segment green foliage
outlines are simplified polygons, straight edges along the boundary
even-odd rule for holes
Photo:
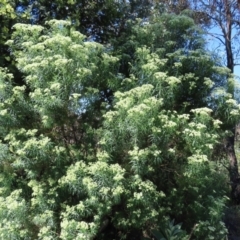
[[[114,49],[114,55],[107,47],[95,42],[89,42],[84,35],[74,30],[70,22],[53,20],[47,22],[46,27],[35,25],[15,24],[12,39],[8,41],[11,53],[17,62],[17,66],[24,76],[24,83],[20,86],[16,86],[12,75],[5,69],[0,70],[0,139],[0,180],[0,234],[5,239],[132,239],[153,233],[158,239],[185,239],[187,235],[197,239],[206,239],[213,236],[221,240],[226,234],[226,228],[221,221],[227,200],[226,174],[220,164],[220,157],[214,155],[214,150],[226,133],[221,128],[223,123],[216,118],[219,107],[217,100],[221,102],[223,108],[228,110],[227,115],[239,116],[239,107],[230,96],[226,99],[224,94],[211,97],[214,88],[220,82],[225,80],[227,73],[222,69],[216,68],[210,56],[203,51],[200,33],[195,29],[193,21],[188,17],[163,14],[151,18],[147,24],[141,24],[138,19],[124,40],[132,40]],[[127,75],[118,69],[120,60],[120,70],[126,58],[131,60]],[[113,101],[105,95],[109,91],[114,91]],[[182,227],[173,223],[170,219],[175,219],[177,223],[182,222]],[[126,57],[126,49],[132,50]]]
[[[14,190],[7,198],[1,197],[0,212],[0,219],[1,225],[0,237],[3,239],[31,239],[31,237],[26,230],[27,225],[29,224],[28,221],[28,209],[26,201],[21,197],[21,190]]]
[[[169,110],[167,106],[173,107],[175,102],[174,94],[181,81],[175,77],[170,77],[163,73],[157,73],[162,76],[156,81],[152,80],[152,75],[145,76],[145,81],[153,84],[144,84],[125,92],[116,92],[115,97],[115,104],[113,110],[105,113],[104,132],[104,136],[100,142],[101,145],[109,154],[108,162],[116,161],[128,171],[130,176],[134,174],[143,180],[147,179],[156,185],[156,195],[160,190],[164,198],[157,200],[165,212],[159,212],[159,207],[155,209],[156,213],[152,222],[160,222],[163,216],[167,215],[176,217],[181,221],[185,218],[184,225],[190,231],[192,227],[192,218],[198,223],[202,219],[209,219],[212,213],[218,209],[217,220],[212,222],[213,226],[218,226],[221,230],[223,226],[218,224],[222,216],[226,200],[224,196],[228,187],[223,188],[219,186],[216,195],[206,190],[211,186],[216,187],[216,178],[205,178],[208,176],[215,174],[218,179],[222,173],[214,173],[215,163],[208,162],[212,156],[212,150],[217,143],[220,137],[218,132],[220,121],[213,119],[210,114],[212,110],[208,108],[199,108],[193,109],[188,113],[179,113],[175,110]],[[169,100],[164,97],[171,95],[173,100],[169,105]],[[144,61],[138,61],[143,64],[141,70],[145,71],[145,66]],[[157,64],[154,64],[155,69],[147,70],[153,72],[157,68]],[[225,235],[227,231],[223,229],[221,237]],[[206,237],[210,233],[206,231],[202,233]],[[227,182],[223,177],[222,182]],[[206,85],[206,89],[212,86]],[[199,199],[199,193],[203,195]],[[131,80],[137,79],[132,76]],[[148,50],[144,53],[150,54]],[[217,201],[220,205],[215,205]],[[189,224],[187,219],[191,219]],[[128,218],[133,217],[129,214]],[[128,182],[132,181],[130,177]],[[213,211],[210,214],[209,209]],[[138,208],[137,204],[134,208]],[[206,204],[209,208],[205,208]]]
[[[213,155],[213,150],[220,140],[224,133],[220,131],[222,122],[213,118],[213,110],[207,107],[215,103],[214,99],[210,98],[213,87],[218,85],[218,81],[225,79],[228,71],[215,67],[210,57],[202,49],[178,49],[175,53],[168,54],[166,49],[159,51],[151,38],[151,23],[143,26],[136,25],[141,30],[135,32],[133,45],[137,46],[135,50],[135,57],[131,63],[131,69],[129,77],[123,80],[121,90],[115,93],[115,104],[113,109],[105,114],[103,137],[100,143],[102,148],[109,153],[109,162],[117,162],[129,172],[129,176],[135,174],[143,180],[147,179],[154,183],[158,192],[162,191],[164,197],[159,203],[166,212],[161,213],[156,209],[158,213],[153,222],[160,222],[163,216],[172,216],[180,222],[184,221],[183,226],[190,233],[195,223],[199,228],[200,234],[193,232],[192,235],[197,239],[202,239],[213,235],[223,238],[226,234],[226,230],[221,222],[226,202],[225,194],[228,188],[226,181],[226,172],[213,170],[218,167],[216,162],[210,162],[219,158]],[[231,100],[222,102],[226,108]],[[140,47],[142,39],[148,47],[144,46]],[[217,216],[212,221],[208,222],[212,215]],[[219,178],[222,179],[220,187],[218,183]],[[201,227],[205,224],[209,224],[207,228]],[[240,115],[238,110],[235,115]],[[156,18],[154,24],[158,23]],[[160,29],[159,38],[162,33]],[[157,30],[152,33],[157,34]]]
[[[13,36],[15,40],[8,41],[15,55],[18,59],[18,67],[23,73],[27,75],[26,82],[30,89],[29,98],[33,106],[35,112],[39,115],[44,126],[50,127],[57,122],[62,125],[68,117],[69,109],[73,115],[79,112],[90,111],[92,104],[101,101],[99,93],[105,89],[109,81],[113,80],[112,71],[117,59],[108,55],[100,44],[92,42],[84,42],[85,36],[70,28],[70,23],[68,22],[51,20],[48,24],[52,26],[46,35],[42,34],[43,27],[39,26],[31,26],[20,24],[15,25],[16,31]],[[17,50],[24,48],[24,51]]]
[[[185,240],[183,239],[188,239],[188,235],[187,237],[186,234],[181,228],[181,224],[178,224],[174,225],[174,221],[169,221],[168,224],[165,225],[159,228],[161,229],[157,230],[153,230],[152,233],[154,237],[158,240],[176,240],[180,239]]]
[[[1,157],[2,175],[2,194],[7,197],[13,191],[21,191],[20,195],[28,204],[24,205],[29,223],[18,227],[16,229],[23,229],[27,237],[34,236],[33,238],[56,239],[61,225],[61,239],[88,239],[95,235],[101,224],[102,219],[110,210],[112,205],[119,203],[119,194],[123,191],[120,183],[122,178],[121,168],[116,165],[110,166],[97,163],[91,163],[91,142],[83,140],[87,138],[91,131],[92,119],[98,117],[100,113],[95,112],[94,106],[101,102],[100,91],[107,86],[108,82],[114,79],[112,70],[114,70],[117,59],[108,55],[105,50],[100,44],[84,41],[85,37],[72,29],[68,28],[69,23],[61,21],[50,21],[50,27],[45,36],[43,27],[19,24],[15,26],[14,41],[8,41],[17,60],[19,69],[26,75],[26,84],[20,87],[12,85],[12,75],[3,70],[1,72],[1,135],[2,141],[1,145],[2,153]],[[3,224],[1,229],[6,239],[12,238],[11,231],[15,231],[15,224],[10,232],[8,225]],[[82,190],[78,192],[80,174],[75,171],[83,168],[85,169],[82,176],[83,185]],[[88,118],[81,127],[79,116],[88,113]],[[96,219],[91,224],[83,220],[95,215]],[[73,135],[74,127],[74,123],[79,132]],[[86,224],[91,229],[91,233],[86,232]],[[116,178],[116,186],[112,184],[112,178]],[[15,209],[9,208],[10,214],[14,213]],[[17,224],[18,218],[12,220]],[[81,158],[85,159],[80,166]],[[77,180],[74,182],[74,173]],[[84,211],[79,208],[83,205]],[[27,124],[26,120],[32,122]],[[105,79],[105,82],[98,79]],[[79,213],[75,212],[76,207]]]

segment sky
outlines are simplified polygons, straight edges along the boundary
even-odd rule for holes
[[[238,81],[240,84],[240,66],[236,66],[234,69],[234,74],[235,74]]]

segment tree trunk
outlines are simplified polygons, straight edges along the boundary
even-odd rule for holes
[[[232,189],[232,198],[236,203],[240,203],[240,191],[239,178],[238,163],[234,147],[235,143],[235,136],[236,126],[233,126],[231,130],[232,135],[227,138],[226,149],[227,154],[229,162],[229,172]],[[225,29],[223,28],[222,27],[224,37],[225,39],[225,44],[227,59],[227,66],[230,70],[232,74],[234,71],[234,59],[232,49],[232,44],[231,40],[232,36],[232,20],[233,18],[231,8],[231,1],[227,0],[224,0],[226,20],[226,25]],[[229,79],[228,86],[228,93],[230,93],[234,98],[234,83],[230,80]]]
[[[240,203],[240,196],[239,179],[238,164],[234,147],[235,140],[235,136],[234,132],[235,130],[235,126],[234,129],[232,131],[232,136],[230,136],[227,138],[226,145],[226,149],[227,155],[229,162],[229,171],[231,186],[231,196],[233,200],[237,203]]]

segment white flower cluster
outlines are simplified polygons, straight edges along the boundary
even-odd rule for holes
[[[202,154],[195,154],[193,155],[189,157],[188,156],[188,160],[190,164],[193,163],[203,163],[208,161],[208,157],[206,155]]]
[[[191,110],[192,113],[193,111],[193,113],[205,116],[208,116],[211,112],[212,114],[212,109],[205,107],[203,108],[199,108]]]

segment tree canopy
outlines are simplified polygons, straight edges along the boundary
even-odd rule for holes
[[[147,5],[143,3],[139,9],[137,2],[103,1],[84,1],[64,3],[60,1],[48,3],[34,1],[30,4],[2,2],[0,14],[6,19],[17,21],[10,32],[5,34],[0,43],[11,63],[2,63],[0,71],[0,179],[0,239],[100,239],[223,239],[229,233],[223,219],[225,210],[229,203],[230,188],[226,157],[223,146],[224,140],[231,135],[231,128],[239,119],[240,107],[229,92],[229,81],[234,82],[230,71],[206,51],[203,33],[190,14],[180,13],[182,8],[175,8],[175,14],[166,11],[167,3]],[[28,12],[24,21],[22,16]],[[20,75],[21,83],[17,80]]]

